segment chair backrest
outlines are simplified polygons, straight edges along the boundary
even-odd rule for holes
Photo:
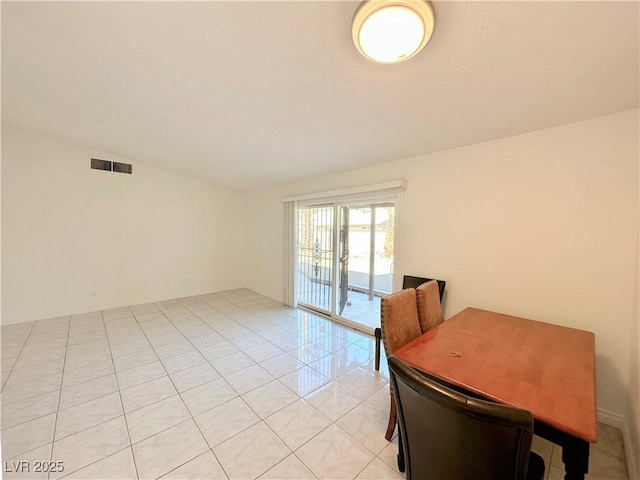
[[[529,459],[533,430],[533,415],[528,411],[489,402],[467,396],[421,374],[392,355],[389,364],[397,405],[399,425],[405,452],[407,480],[415,479],[500,480],[525,479]]]
[[[412,288],[418,288],[422,284],[430,281],[435,279],[405,275],[403,278],[403,289]],[[438,287],[440,299],[442,301],[446,284],[446,281],[442,280],[436,280],[438,284]]]
[[[396,292],[381,298],[381,322],[382,338],[386,355],[390,355],[422,334],[418,317],[416,294],[415,289],[411,288]]]
[[[433,280],[422,284],[416,290],[416,296],[417,300],[418,316],[421,330],[423,334],[438,325],[444,321],[444,317],[438,290],[438,286],[437,281]]]

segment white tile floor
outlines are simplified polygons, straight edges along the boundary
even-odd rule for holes
[[[369,328],[372,330],[380,326],[380,301],[381,297],[375,295],[371,301],[367,294],[350,290],[348,294],[348,302],[343,312],[342,316],[356,322]]]
[[[303,311],[293,309],[243,288],[202,296],[2,327],[2,447],[4,478],[37,478],[118,479],[141,478],[232,478],[295,479],[316,478],[403,479],[396,466],[397,444],[384,441],[388,410],[388,371],[384,362],[380,372],[374,371],[374,339]],[[619,430],[601,425],[600,443],[592,448],[591,478],[627,478]],[[535,449],[546,457],[548,479],[562,478],[559,449],[536,437]],[[34,472],[35,461],[63,461],[63,472]],[[29,462],[31,472],[15,472],[19,460]]]

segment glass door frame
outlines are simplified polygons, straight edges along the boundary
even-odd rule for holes
[[[338,314],[339,287],[338,282],[338,277],[340,273],[340,249],[339,240],[340,232],[341,210],[342,206],[388,203],[394,203],[394,224],[393,273],[392,290],[397,291],[401,287],[402,245],[402,223],[403,218],[402,205],[402,189],[389,192],[368,192],[364,194],[346,195],[333,198],[319,198],[315,200],[307,200],[295,202],[293,218],[294,223],[293,233],[295,240],[292,253],[293,261],[289,263],[291,268],[290,277],[293,281],[292,291],[293,295],[292,306],[299,307],[312,312],[322,314],[338,322],[355,329],[369,334],[373,334],[374,329],[342,316]],[[299,228],[299,209],[306,207],[325,207],[332,205],[334,209],[333,214],[334,223],[333,228],[333,272],[331,288],[331,312],[299,302],[298,295],[299,290],[298,281],[298,248],[297,243]],[[372,257],[375,252],[371,252]]]

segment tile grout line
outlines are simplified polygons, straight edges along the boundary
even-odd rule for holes
[[[258,423],[262,420],[258,414],[254,411],[253,410],[250,405],[247,404],[241,397],[232,385],[230,385],[218,371],[210,364],[209,360],[205,357],[203,356],[214,370],[215,371],[220,375],[219,379],[220,378],[224,380],[236,394],[236,397],[235,397],[224,402],[216,407],[206,410],[208,411],[212,410],[212,409],[225,404],[234,400],[237,398],[244,402],[250,410],[254,413],[259,420],[259,421],[246,428],[242,430],[231,437],[229,438],[232,438],[257,424]],[[229,476],[226,470],[222,464],[213,450],[213,446],[210,445],[209,442],[206,437],[203,433],[195,418],[192,413],[188,407],[186,407],[189,412],[190,415],[192,420],[208,447],[214,457],[222,469],[225,475],[229,478]],[[202,355],[197,347],[191,343],[191,342],[187,337],[187,341],[197,350],[200,355]],[[221,333],[217,331],[212,327],[208,324],[207,324],[215,333],[219,333],[220,334],[225,338]],[[168,317],[167,318],[172,324],[175,328],[175,325],[172,320]],[[225,442],[220,442],[218,445]],[[188,461],[192,461],[194,459],[192,459]],[[204,413],[206,412],[200,412],[202,413],[200,414]],[[202,321],[201,319],[198,320]],[[206,322],[202,322],[205,323],[206,325]],[[193,387],[196,388],[198,387]],[[189,462],[184,462],[187,463]],[[178,468],[180,467],[175,467]]]
[[[308,467],[296,453],[294,450],[293,454],[298,460],[301,464],[305,466],[310,473],[317,479],[319,479],[319,477]]]
[[[60,404],[64,379],[64,375],[66,368],[66,364],[68,344],[71,324],[73,316],[70,315],[68,320],[66,340],[62,374],[60,380],[60,385],[57,408],[55,413],[55,417],[53,433],[51,443],[51,451],[49,457],[49,461],[53,461],[53,454],[55,446],[56,440],[56,434],[59,411],[60,411]],[[47,480],[51,477],[52,472],[48,471],[47,474]]]
[[[160,363],[167,376],[171,382],[179,396],[180,393],[164,364],[161,357],[159,356],[155,346],[151,341],[147,333],[137,319],[134,313],[134,316],[139,325],[142,332],[154,353],[158,359],[157,361]],[[184,335],[166,315],[164,312],[161,312],[165,318],[179,333],[185,340],[190,343],[193,348],[195,348]],[[164,359],[166,360],[173,357],[173,356]],[[174,356],[179,356],[183,354],[178,354]],[[200,352],[196,348],[196,351]],[[217,371],[215,372],[220,374]],[[173,344],[168,344],[171,345]],[[176,373],[178,372],[173,372]]]
[[[139,478],[139,474],[135,457],[133,453],[132,442],[127,420],[118,377],[116,370],[115,365],[109,334],[108,334],[104,320],[104,315],[101,311],[101,317],[107,340],[107,344],[109,348],[109,352],[112,366],[113,366],[113,374],[115,378],[117,388],[121,406],[123,418],[125,423],[125,427],[127,431],[127,435],[129,440],[129,444],[128,448],[130,448],[136,474],[136,477]]]
[[[157,357],[158,355],[158,360],[165,372],[167,377],[172,384],[177,394],[189,415],[189,419],[172,426],[168,427],[168,428],[154,434],[150,438],[183,423],[185,423],[190,420],[194,424],[198,430],[205,443],[210,449],[215,458],[215,455],[211,449],[206,439],[191,412],[183,400],[180,392],[176,386],[173,380],[169,374],[157,353],[154,346],[149,340],[149,338],[137,319],[134,314],[135,319],[152,349]],[[202,454],[198,454],[180,465],[177,466],[173,469],[167,472],[163,472],[160,476],[163,476],[191,461]],[[161,312],[164,317],[175,327],[174,323],[162,312]],[[180,334],[184,336],[180,330]],[[135,454],[134,456],[134,463],[135,461]],[[153,304],[158,308],[157,305]],[[140,441],[147,440],[144,439]]]
[[[79,472],[79,471],[96,464],[103,460],[107,459],[127,449],[131,449],[131,445],[129,445],[121,449],[106,456],[93,461],[89,464],[85,465],[78,469],[68,473],[64,476],[59,478],[62,480],[75,473]],[[97,425],[100,425],[107,422],[106,421],[101,423]],[[135,465],[135,460],[134,463]]]
[[[154,353],[158,359],[157,361],[159,362],[165,372],[167,377],[171,383],[175,390],[177,395],[180,396],[180,393],[176,387],[172,379],[163,363],[162,364],[162,359],[158,356],[157,352],[154,346],[149,339],[147,333],[144,329],[133,310],[131,310],[135,320]],[[185,422],[179,422],[178,424],[170,426],[168,428],[156,433],[150,437],[146,438],[151,438],[156,435]],[[194,424],[196,423],[187,406],[185,405],[185,407],[190,416],[190,418]],[[154,302],[154,307],[168,320],[165,314],[159,309]],[[184,405],[184,402],[181,396],[180,398]],[[157,403],[162,400],[157,401],[153,403]],[[134,456],[134,463],[135,461],[135,454]],[[165,472],[164,475],[169,472]],[[142,383],[147,383],[146,381]],[[147,440],[144,439],[140,441]],[[188,460],[191,461],[192,459]]]
[[[291,452],[291,454],[295,455],[302,464],[317,478],[318,478],[308,465],[307,465],[294,453],[298,450],[303,446],[315,438],[333,425],[333,421],[314,435],[301,445],[296,448],[295,450],[290,447],[282,437],[281,438],[266,421],[262,420],[265,424],[272,432]],[[274,465],[261,474],[262,475],[268,471],[276,465]],[[313,408],[315,408],[312,404],[308,404]],[[326,417],[322,412],[318,412],[321,414]],[[288,456],[281,460],[281,461],[285,460]],[[300,399],[304,399],[301,396]]]
[[[59,404],[56,411],[62,411],[77,407],[103,398],[107,396],[111,395],[116,392],[105,394],[70,406],[63,409],[59,408]],[[107,422],[114,419],[113,418],[98,423],[92,426],[84,428],[73,433],[61,438],[57,440],[61,440],[75,434],[86,430],[93,427]],[[96,378],[68,386],[67,388],[80,386],[86,383],[101,379],[114,374],[108,374]],[[13,428],[14,426],[18,426],[31,421],[39,419],[57,412],[51,412],[25,421],[15,425],[7,428]],[[26,399],[24,400],[31,400],[35,398],[53,393],[56,390],[52,390]],[[12,405],[19,402],[13,402],[6,405]],[[60,388],[60,396],[63,389],[64,388]],[[60,398],[59,403],[60,405]]]
[[[291,454],[295,455],[301,463],[312,473],[313,476],[317,478],[317,477],[306,464],[299,459],[295,454],[295,450],[291,449],[289,446],[282,437],[281,438],[266,421],[266,419],[261,418],[249,404],[243,399],[241,395],[238,397],[241,398],[244,403],[248,406],[259,419],[259,421],[244,429],[234,435],[228,439],[219,443],[221,444],[240,434],[245,431],[261,422],[265,424],[265,425],[283,444],[287,448],[290,450]],[[310,441],[328,428],[335,423],[332,419],[329,418],[317,409],[311,404],[308,401],[304,400],[304,396],[301,396],[279,380],[279,379],[274,376],[275,381],[277,381],[282,385],[283,385],[295,394],[298,398],[296,401],[303,400],[308,404],[315,410],[324,417],[328,419],[330,421],[329,425],[328,425],[319,432],[309,439],[304,443],[298,447],[298,449],[302,447],[302,446]],[[279,463],[285,460],[289,455],[288,454],[285,458],[273,465],[259,475],[262,475]],[[268,416],[271,416],[287,407],[290,405],[287,405],[277,411]],[[294,334],[299,337],[298,333],[291,332],[288,334]],[[305,362],[301,362],[307,366],[310,366]],[[311,392],[307,392],[309,393],[306,395],[310,394],[317,389],[316,389]],[[322,384],[318,389],[325,385],[326,384]],[[316,370],[311,367],[310,368],[315,371]],[[213,451],[213,447],[211,447],[212,452]],[[255,332],[252,333],[257,333],[259,336],[259,333]],[[254,364],[259,365],[257,362]],[[249,391],[252,391],[256,389],[254,389],[253,389]],[[250,392],[244,392],[246,393],[244,394],[248,393]],[[273,323],[271,322],[269,321],[269,323]],[[261,387],[257,387],[255,388],[259,388]],[[288,353],[290,352],[285,352]],[[214,455],[215,457],[215,452]]]
[[[201,429],[191,411],[185,403],[185,407],[189,413],[191,420],[198,430],[201,436],[204,440],[206,445],[209,447],[208,451],[210,451],[222,469],[225,475],[228,479],[229,477],[224,467],[218,458],[215,454],[212,447],[206,437],[203,433]],[[191,343],[191,342],[183,333],[163,311],[163,314],[167,319],[183,336],[200,355],[202,355],[197,347]],[[229,385],[232,390],[236,393],[236,397],[227,401],[222,403],[221,405],[241,397],[237,394],[238,392],[230,385]],[[207,362],[214,370],[219,376],[221,378],[224,380],[224,378],[210,363],[208,359],[203,356]],[[190,459],[170,471],[173,471],[177,469],[196,458],[197,456]],[[209,328],[211,328],[214,333],[219,333],[214,329],[210,325],[203,321]],[[184,404],[184,399],[182,399],[181,392],[177,392],[180,397]],[[173,384],[173,381],[167,371],[167,375]],[[166,368],[162,362],[160,361],[163,366],[166,372]],[[174,388],[178,391],[178,390],[174,383]],[[200,387],[200,385],[193,387],[194,388]],[[167,472],[162,475],[165,475],[171,472]],[[199,317],[197,318],[202,321]],[[228,385],[228,382],[225,381]],[[208,411],[212,409],[206,410]],[[222,336],[225,338],[227,337]],[[145,334],[146,336],[146,331]],[[152,347],[153,349],[153,344]],[[205,382],[208,383],[210,382]],[[187,391],[189,390],[184,390]],[[212,407],[215,408],[217,407]],[[203,413],[205,412],[200,412]],[[240,433],[242,432],[237,432]],[[202,454],[198,455],[199,456]]]
[[[37,322],[34,322],[26,337],[14,362],[7,376],[0,389],[0,392],[3,392],[6,385],[18,362],[27,343],[29,338],[30,338],[33,331]]]
[[[264,472],[260,475],[263,475],[268,472],[282,463],[288,458],[292,456],[296,458],[313,476],[316,480],[318,477],[296,454],[295,451],[291,451],[291,453],[284,458],[279,461]]]
[[[165,315],[166,317],[169,321],[185,338],[197,352],[201,355],[202,355],[206,362],[207,363],[216,371],[220,377],[218,378],[224,378],[224,374],[223,376],[215,367],[208,358],[203,355],[200,351],[200,349],[193,344],[189,338],[185,336],[183,332],[180,329],[171,319],[171,318]],[[242,348],[241,350],[232,340],[227,337],[221,332],[215,329],[210,325],[208,324],[198,317],[199,321],[203,322],[206,325],[215,333],[219,334],[220,335],[235,346],[237,348],[239,348],[239,351],[242,352]],[[229,384],[229,382],[225,380],[229,385],[236,393],[239,397],[244,394],[248,393],[249,392],[245,392],[241,395],[233,386]],[[256,365],[260,366],[258,361],[257,363],[253,358],[249,357],[252,361],[253,363],[254,364],[249,367]],[[273,345],[269,341],[265,339],[265,342],[270,344]],[[237,372],[232,372],[228,374],[232,374]],[[237,371],[241,371],[244,369],[241,369]],[[274,375],[274,379],[276,379],[277,381],[277,379]],[[259,386],[255,388],[260,388],[260,386]],[[197,314],[195,314],[196,316],[197,318]],[[208,383],[210,382],[206,382],[204,383]],[[215,343],[214,345],[211,346],[215,346]],[[260,337],[263,338],[265,337]],[[173,372],[176,373],[178,372]],[[271,372],[266,372],[269,373]],[[197,387],[192,387],[195,388]]]
[[[249,426],[234,434],[234,435],[227,439],[215,445],[216,446],[217,446],[237,436],[251,428],[260,423],[264,423],[267,428],[285,445],[285,447],[289,449],[291,453],[289,454],[293,454],[293,452],[283,439],[271,428],[265,420],[265,419],[261,418],[255,410],[247,403],[233,386],[229,386],[236,392],[237,396],[213,408],[216,408],[220,406],[230,402],[236,399],[237,398],[241,400],[254,414],[258,419],[258,421]],[[200,428],[196,421],[195,423],[195,419],[192,415],[192,417],[196,426],[202,435],[214,456],[223,470],[225,474],[228,477],[227,473],[224,467],[215,454],[213,450],[214,447],[210,445],[208,441],[200,429]],[[289,388],[281,382],[280,382],[275,376],[273,381],[277,381],[286,388]],[[273,465],[259,475],[262,475],[268,471],[276,465]],[[298,397],[297,401],[303,398],[296,393],[298,392],[291,392],[293,393]],[[233,343],[231,340],[224,336],[221,332],[216,332],[219,333],[225,338],[232,343]],[[259,363],[254,361],[254,365],[256,365],[260,366]],[[199,352],[199,351],[196,346],[192,344],[197,351]],[[256,390],[254,389],[244,393],[245,394],[250,392],[251,391]],[[260,385],[262,386],[256,387],[256,389],[261,387],[265,385]],[[169,321],[173,324],[173,323],[169,317]],[[219,377],[224,380],[224,376]],[[215,331],[216,331],[212,326],[211,328]],[[266,338],[265,340],[269,343],[270,343]],[[213,409],[209,409],[205,411],[209,411]],[[284,457],[286,458],[290,455],[288,455]],[[284,405],[283,409],[286,408]],[[274,412],[272,414],[276,413],[278,412]],[[253,332],[251,333],[255,333],[257,332]],[[228,383],[226,380],[224,381]],[[278,411],[282,410],[282,409],[278,410]],[[202,412],[200,413],[204,413],[206,412]],[[281,462],[278,462],[275,464],[279,463]],[[283,461],[284,459],[280,460]]]
[[[353,441],[359,445],[367,452],[372,454],[373,458],[354,478],[358,475],[372,462],[376,459],[381,452],[377,454],[374,453],[367,447],[361,442],[350,434],[337,424],[338,420],[339,420],[349,414],[359,406],[368,401],[368,399],[370,396],[360,402],[359,403],[337,419],[335,420],[326,416],[326,415],[307,400],[304,398],[320,388],[322,388],[322,386],[317,389],[310,392],[304,397],[298,397],[303,400],[319,413],[325,417],[330,421],[330,424],[318,432],[294,450],[291,450],[294,455],[295,455],[297,451],[305,445],[310,442],[323,432],[329,428],[334,425],[338,428],[345,434]],[[262,420],[285,445],[290,448],[286,443],[271,427],[264,419]],[[302,462],[309,470],[313,475],[317,477],[308,465],[306,465],[296,454],[296,458]],[[333,379],[332,382],[338,379]],[[378,392],[376,391],[374,394]]]

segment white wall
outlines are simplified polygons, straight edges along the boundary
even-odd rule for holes
[[[631,344],[629,362],[629,391],[627,397],[627,405],[626,416],[623,431],[626,457],[628,461],[629,471],[629,478],[640,478],[640,231],[638,231],[638,238],[636,263],[635,294],[633,317],[633,325],[630,337]],[[638,161],[640,166],[640,155]]]
[[[239,194],[198,181],[133,162],[133,172],[132,176],[89,169],[90,156],[114,160],[118,157],[2,124],[2,323],[9,323],[203,293],[243,286],[244,276],[238,260],[245,250],[244,201]]]
[[[626,390],[628,381],[638,209],[638,109],[546,130],[399,161],[347,173],[258,192],[250,198],[248,230],[248,287],[277,299],[283,299],[283,216],[282,197],[401,179],[409,182],[404,197],[404,257],[401,261],[404,273],[448,280],[445,304],[447,317],[470,305],[592,331],[596,333],[598,404],[602,418],[613,424],[621,424],[626,402],[620,392]]]

